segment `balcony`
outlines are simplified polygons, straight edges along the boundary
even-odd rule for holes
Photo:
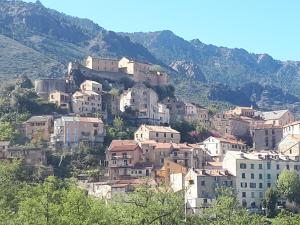
[[[132,163],[128,163],[127,161],[127,163],[123,161],[119,160],[109,160],[108,163],[108,167],[115,167],[113,168],[120,167],[132,167],[133,165]],[[122,160],[124,160],[123,158]]]

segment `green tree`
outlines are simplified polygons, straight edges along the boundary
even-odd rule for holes
[[[268,217],[274,217],[276,214],[276,205],[278,197],[278,193],[276,189],[272,188],[268,188],[265,194],[265,198],[264,200],[265,206],[267,210],[267,212],[266,212]]]
[[[6,122],[0,122],[0,141],[10,141],[14,138],[15,132],[11,124],[12,123]]]
[[[277,186],[278,190],[282,197],[292,202],[294,202],[299,205],[300,203],[300,194],[299,189],[300,191],[300,180],[296,172],[294,171],[285,170],[280,173],[280,174],[277,181]]]

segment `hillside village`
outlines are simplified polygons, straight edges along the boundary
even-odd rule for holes
[[[118,59],[95,58],[90,56],[82,63],[75,62],[70,64],[66,79],[43,79],[35,80],[35,92],[40,98],[59,109],[59,113],[54,113],[34,115],[22,122],[14,121],[14,128],[24,135],[23,145],[9,138],[1,138],[0,160],[23,159],[27,166],[44,169],[44,176],[56,173],[64,164],[68,156],[82,152],[96,152],[93,163],[81,169],[76,175],[80,187],[87,190],[90,195],[109,200],[119,193],[130,193],[138,186],[146,182],[152,185],[166,184],[175,191],[185,190],[186,203],[188,212],[197,213],[202,208],[208,207],[217,197],[216,187],[230,187],[234,189],[240,205],[246,208],[262,208],[266,190],[274,186],[281,171],[285,169],[296,171],[300,176],[300,123],[289,110],[283,110],[264,112],[258,111],[251,107],[236,107],[230,110],[213,112],[209,109],[196,104],[175,98],[169,90],[162,94],[157,91],[169,86],[167,73],[154,65],[126,58]],[[188,131],[184,130],[184,126],[194,126],[198,129]],[[58,156],[55,164],[51,155]],[[189,139],[185,136],[196,137]]]

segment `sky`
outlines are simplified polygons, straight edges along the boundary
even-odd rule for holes
[[[55,9],[66,14],[83,18],[89,18],[106,29],[115,31],[130,32],[167,30],[171,30],[177,35],[187,40],[191,40],[197,38],[204,43],[233,48],[243,48],[250,52],[257,53],[268,53],[276,59],[287,60],[300,60],[300,0],[183,0],[82,0],[41,0],[42,4],[47,7]]]

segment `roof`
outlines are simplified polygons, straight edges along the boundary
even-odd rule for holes
[[[85,90],[84,89],[83,94],[90,95],[99,95],[99,94],[93,91],[89,90]]]
[[[151,131],[156,132],[171,133],[179,133],[177,134],[181,133],[177,131],[178,130],[173,129],[170,127],[161,126],[145,125],[141,125],[141,127],[143,127],[147,129],[151,132]]]
[[[127,151],[133,151],[137,149],[137,148],[140,149],[140,148],[137,143],[133,140],[113,140],[110,145],[108,149],[110,152]]]
[[[227,151],[225,158],[228,154],[230,155],[236,159],[241,159],[258,160],[272,160],[270,159],[277,160],[285,160],[283,161],[291,160],[295,160],[286,155],[284,155],[275,151],[265,150],[267,151],[256,151],[248,153],[246,153],[235,151]]]
[[[181,151],[189,151],[194,148],[199,148],[199,146],[185,143],[178,143],[180,144],[169,142],[170,143],[159,142],[157,143],[156,144],[155,149],[171,149],[171,148],[175,149],[179,149]]]
[[[100,83],[92,80],[85,80],[85,81],[80,84],[82,84],[86,82],[88,82],[93,84],[102,85]]]
[[[152,167],[154,166],[153,163],[149,162],[137,162],[139,163],[135,163],[135,166],[134,164],[133,169],[142,169]]]
[[[42,116],[33,116],[26,121],[27,122],[35,122],[48,121],[48,120],[53,118],[53,116],[49,115],[46,115]]]
[[[61,119],[66,122],[76,122],[74,121],[79,122],[79,117],[77,116],[62,116]]]
[[[261,113],[261,117],[265,120],[275,120],[280,119],[283,115],[289,111],[290,110],[277,110],[279,111],[275,111],[263,112]]]
[[[237,140],[232,139],[228,139],[220,137],[212,137],[214,138],[220,141],[220,142],[232,144],[238,144],[245,145],[245,143]]]
[[[103,123],[103,122],[100,118],[92,117],[79,117],[79,121],[81,122],[96,123]]]
[[[227,176],[225,177],[230,176],[234,176],[227,171],[228,170],[220,169],[198,169],[200,170],[195,170],[195,171],[198,177],[199,176]]]
[[[270,128],[278,129],[282,128],[282,126],[270,124],[258,124],[253,128],[256,129],[272,129]]]
[[[288,127],[289,126],[296,125],[300,124],[300,120],[296,120],[298,121],[295,121],[284,126],[282,127]]]

